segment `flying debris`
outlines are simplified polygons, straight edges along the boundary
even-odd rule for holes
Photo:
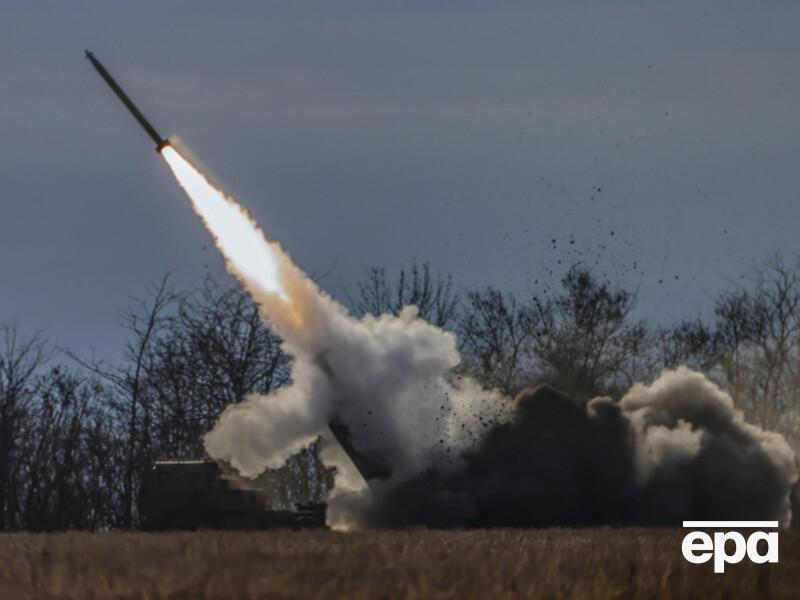
[[[92,52],[85,50],[86,56],[101,76],[156,144],[156,151],[160,153],[165,147],[169,145],[169,141],[161,136],[144,116],[101,63],[97,60]]]

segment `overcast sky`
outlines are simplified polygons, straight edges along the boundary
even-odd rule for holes
[[[321,285],[339,296],[372,263],[394,269],[414,258],[427,259],[466,286],[494,285],[520,293],[553,281],[577,258],[599,263],[600,273],[639,290],[641,314],[663,320],[707,312],[715,292],[775,250],[792,256],[798,252],[800,108],[800,4],[793,2],[298,2],[5,2],[0,5],[0,321],[17,320],[25,331],[45,328],[54,342],[85,352],[117,353],[122,340],[116,314],[129,297],[171,268],[182,286],[199,283],[204,273],[222,274],[222,262],[152,144],[82,56],[91,48],[164,135],[178,134],[226,190],[251,210],[268,234],[282,243],[305,270],[325,276]]]

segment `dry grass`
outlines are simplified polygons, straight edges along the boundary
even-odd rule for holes
[[[680,552],[681,530],[589,529],[585,530],[511,530],[446,532],[417,530],[340,534],[325,531],[283,532],[114,533],[14,534],[0,535],[0,598],[261,598],[328,597],[364,598],[401,597],[421,598],[514,597],[572,598],[739,597],[745,598],[796,597],[800,594],[800,534],[782,531],[780,539],[781,564],[769,566],[745,563],[729,568],[724,575],[714,575],[710,565],[693,566],[684,561]]]

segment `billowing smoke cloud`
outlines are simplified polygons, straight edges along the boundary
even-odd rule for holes
[[[299,270],[277,244],[269,241],[244,209],[222,193],[174,149],[168,146],[162,153],[226,259],[226,265],[258,302],[262,315],[283,339],[286,351],[293,356],[291,383],[266,396],[254,395],[242,403],[226,410],[204,442],[211,457],[227,461],[245,476],[256,476],[266,468],[281,466],[287,458],[317,438],[324,438],[326,463],[338,469],[330,510],[340,524],[361,523],[362,515],[350,508],[367,506],[369,491],[348,457],[338,449],[329,426],[334,421],[368,464],[373,465],[392,485],[414,478],[434,467],[444,473],[458,468],[462,455],[480,440],[485,430],[507,417],[510,403],[495,391],[488,391],[466,378],[451,378],[452,370],[460,361],[454,335],[418,319],[415,307],[409,307],[399,315],[367,316],[357,321]]]
[[[294,357],[291,383],[266,396],[255,395],[224,412],[204,442],[210,456],[230,463],[247,477],[283,464],[287,458],[319,437],[324,441],[323,461],[338,469],[329,505],[329,523],[340,528],[416,524],[435,526],[552,525],[613,523],[676,524],[683,519],[779,519],[785,526],[790,520],[789,493],[798,476],[792,452],[781,437],[745,423],[729,396],[700,374],[686,369],[666,372],[650,386],[635,385],[619,403],[600,397],[583,405],[548,387],[527,391],[513,401],[452,373],[460,360],[454,336],[417,318],[416,309],[408,306],[399,316],[383,315],[355,319],[305,276],[278,245],[268,241],[243,209],[217,189],[169,146],[163,154],[226,258],[228,266],[258,302],[263,316],[284,340],[285,349]],[[353,463],[371,479],[368,487]],[[347,453],[334,438],[345,443]]]
[[[635,456],[637,486],[642,492],[637,513],[642,522],[669,523],[685,518],[704,519],[750,519],[773,518],[788,526],[791,518],[790,491],[798,476],[794,453],[780,434],[763,430],[744,421],[743,414],[735,408],[731,397],[702,375],[685,368],[666,372],[650,386],[634,385],[621,401],[621,409],[635,432]]]
[[[620,402],[598,397],[584,405],[545,385],[522,393],[516,400],[512,419],[489,430],[473,452],[468,452],[458,473],[432,473],[391,488],[379,488],[380,500],[370,509],[373,522],[384,524],[420,523],[432,526],[532,526],[622,524],[653,525],[678,525],[683,519],[710,520],[777,519],[786,527],[791,520],[790,491],[798,475],[793,453],[782,437],[744,422],[742,414],[734,408],[732,398],[701,374],[684,367],[663,373],[651,386],[636,384]]]
[[[288,456],[320,435],[327,442],[323,460],[338,469],[330,515],[339,514],[340,523],[363,523],[368,494],[361,477],[355,473],[347,455],[339,451],[328,424],[333,422],[342,429],[367,466],[386,479],[388,487],[425,475],[431,468],[443,473],[458,473],[463,462],[462,456],[476,445],[490,427],[508,418],[509,402],[496,392],[483,390],[469,379],[452,379],[448,376],[459,360],[454,336],[417,318],[415,308],[409,307],[398,316],[385,315],[357,320],[342,313],[338,307],[327,302],[324,307],[332,318],[326,321],[326,348],[286,345],[295,354],[291,384],[265,396],[254,395],[243,403],[227,410],[205,440],[209,455],[229,462],[245,475],[256,475],[268,467],[279,467]]]

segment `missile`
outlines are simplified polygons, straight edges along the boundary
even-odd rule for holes
[[[143,128],[156,144],[156,151],[160,153],[163,148],[169,145],[169,141],[161,136],[144,116],[101,63],[97,60],[92,52],[85,50],[86,56],[100,75]]]

